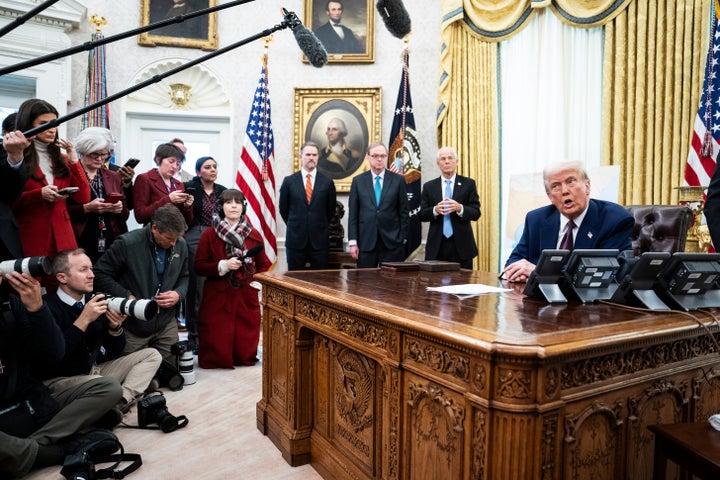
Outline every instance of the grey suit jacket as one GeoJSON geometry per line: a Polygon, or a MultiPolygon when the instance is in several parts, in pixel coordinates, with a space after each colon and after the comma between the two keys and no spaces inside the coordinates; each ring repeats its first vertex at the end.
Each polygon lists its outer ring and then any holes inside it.
{"type": "Polygon", "coordinates": [[[375,251],[378,236],[387,249],[395,249],[406,242],[409,223],[409,207],[407,197],[407,190],[404,177],[385,169],[380,205],[376,205],[374,191],[374,176],[371,170],[354,177],[351,185],[349,201],[348,240],[357,240],[359,250],[368,252],[375,251]]]}

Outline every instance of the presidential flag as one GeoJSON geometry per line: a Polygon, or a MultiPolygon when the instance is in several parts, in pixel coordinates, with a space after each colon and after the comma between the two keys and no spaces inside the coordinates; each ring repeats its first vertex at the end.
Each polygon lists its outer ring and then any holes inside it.
{"type": "Polygon", "coordinates": [[[253,97],[252,106],[246,128],[241,156],[236,177],[236,184],[243,193],[247,201],[246,217],[253,227],[261,233],[264,241],[265,252],[271,262],[275,262],[277,254],[276,231],[275,182],[272,167],[274,159],[274,141],[271,120],[271,113],[268,86],[267,50],[262,59],[262,66],[259,80],[253,97]]]}
{"type": "Polygon", "coordinates": [[[685,184],[689,186],[708,186],[716,165],[715,161],[720,149],[720,33],[717,29],[718,21],[718,11],[713,1],[713,11],[709,47],[707,55],[706,66],[699,110],[695,118],[693,135],[691,141],[691,145],[685,171],[685,184]]]}
{"type": "Polygon", "coordinates": [[[421,222],[419,216],[421,196],[421,154],[415,126],[409,80],[409,51],[405,47],[402,57],[403,68],[390,136],[389,147],[388,167],[391,171],[404,175],[407,187],[410,217],[408,237],[406,247],[406,257],[421,245],[421,222]]]}

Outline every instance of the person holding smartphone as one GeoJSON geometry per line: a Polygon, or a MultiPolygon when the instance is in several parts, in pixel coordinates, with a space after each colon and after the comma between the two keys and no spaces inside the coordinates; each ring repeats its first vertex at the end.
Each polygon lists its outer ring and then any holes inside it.
{"type": "Polygon", "coordinates": [[[79,247],[83,248],[94,264],[119,235],[128,231],[126,220],[130,217],[123,190],[123,180],[117,172],[103,168],[104,161],[111,155],[114,145],[110,130],[98,127],[91,127],[81,131],[75,141],[75,147],[88,180],[91,192],[91,201],[82,204],[69,199],[67,205],[73,228],[79,247]]]}
{"type": "Polygon", "coordinates": [[[193,217],[193,195],[186,194],[184,184],[174,178],[185,159],[183,152],[174,144],[167,143],[157,146],[155,153],[155,162],[157,167],[137,176],[134,187],[134,212],[137,222],[143,225],[149,223],[152,214],[160,207],[168,203],[172,204],[180,210],[188,225],[192,223],[193,217]]]}
{"type": "Polygon", "coordinates": [[[185,307],[185,317],[188,336],[189,348],[193,350],[197,349],[198,341],[197,317],[202,297],[202,293],[205,277],[196,275],[193,267],[199,241],[203,231],[212,225],[212,217],[216,212],[220,196],[227,188],[217,183],[217,162],[213,157],[205,156],[198,158],[195,165],[196,175],[191,181],[184,183],[185,191],[193,196],[193,221],[190,225],[185,238],[188,245],[188,262],[190,266],[190,275],[188,291],[185,307]]]}
{"type": "MultiPolygon", "coordinates": [[[[14,202],[13,211],[17,220],[25,256],[48,256],[63,250],[77,248],[77,243],[67,209],[66,201],[69,197],[79,204],[87,203],[90,199],[90,186],[71,142],[58,138],[57,128],[53,127],[37,134],[30,145],[23,151],[24,165],[29,176],[19,199],[14,202]],[[77,187],[77,192],[73,194],[63,193],[62,189],[67,187],[77,187]]],[[[31,99],[21,103],[16,122],[16,128],[23,132],[57,119],[58,113],[54,106],[41,99],[31,99]]],[[[52,288],[53,280],[48,278],[42,283],[47,287],[52,288]]]]}

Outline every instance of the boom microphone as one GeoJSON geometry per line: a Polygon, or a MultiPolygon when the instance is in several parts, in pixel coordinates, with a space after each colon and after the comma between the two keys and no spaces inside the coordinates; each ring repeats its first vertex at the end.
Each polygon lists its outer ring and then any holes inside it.
{"type": "Polygon", "coordinates": [[[402,0],[378,0],[376,5],[378,12],[383,20],[388,31],[395,37],[402,39],[411,32],[411,20],[409,15],[403,4],[402,0]]]}
{"type": "Polygon", "coordinates": [[[313,32],[312,32],[305,27],[294,12],[290,12],[283,7],[284,20],[292,30],[299,47],[312,66],[319,68],[328,63],[328,55],[324,46],[313,32]]]}

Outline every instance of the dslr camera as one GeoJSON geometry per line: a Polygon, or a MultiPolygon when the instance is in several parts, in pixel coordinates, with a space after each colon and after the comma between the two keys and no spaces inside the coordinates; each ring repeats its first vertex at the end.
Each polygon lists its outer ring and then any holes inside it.
{"type": "Polygon", "coordinates": [[[87,452],[83,451],[82,452],[70,455],[66,457],[60,473],[68,480],[94,480],[96,477],[95,467],[87,452]]]}
{"type": "Polygon", "coordinates": [[[166,405],[166,400],[162,393],[157,393],[141,399],[138,403],[138,423],[140,428],[147,428],[152,424],[157,424],[164,433],[171,433],[179,428],[178,418],[170,414],[166,405]]]}
{"type": "Polygon", "coordinates": [[[31,276],[35,277],[39,277],[51,274],[51,261],[49,257],[43,256],[35,256],[33,257],[28,257],[3,261],[0,262],[0,273],[6,275],[12,272],[27,273],[31,276]]]}

